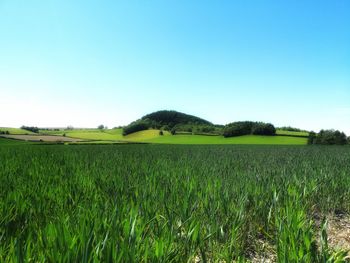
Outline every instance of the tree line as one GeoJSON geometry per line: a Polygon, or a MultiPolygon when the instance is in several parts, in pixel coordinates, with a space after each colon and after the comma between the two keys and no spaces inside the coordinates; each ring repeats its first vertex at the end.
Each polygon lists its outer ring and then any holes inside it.
{"type": "Polygon", "coordinates": [[[350,137],[347,137],[345,133],[338,130],[322,130],[318,133],[312,132],[309,133],[308,142],[309,145],[317,144],[320,145],[341,145],[350,144],[350,137]]]}
{"type": "Polygon", "coordinates": [[[230,137],[253,134],[254,135],[276,135],[276,131],[275,126],[269,123],[259,122],[245,121],[241,121],[239,122],[234,122],[226,125],[223,130],[223,136],[226,137],[230,137]]]}
{"type": "Polygon", "coordinates": [[[25,125],[21,126],[21,129],[33,132],[34,133],[39,133],[39,128],[38,127],[30,126],[23,126],[25,125]]]}

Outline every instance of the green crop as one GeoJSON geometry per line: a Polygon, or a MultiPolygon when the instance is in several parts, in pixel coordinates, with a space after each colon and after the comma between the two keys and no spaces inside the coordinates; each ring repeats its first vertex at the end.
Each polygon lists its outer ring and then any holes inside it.
{"type": "Polygon", "coordinates": [[[0,262],[197,262],[249,262],[258,256],[266,253],[278,262],[345,262],[346,251],[335,251],[327,244],[326,217],[334,212],[348,214],[350,209],[350,147],[263,146],[241,146],[223,145],[219,146],[153,145],[82,145],[76,146],[54,145],[27,145],[11,146],[1,145],[0,153],[0,262]],[[321,228],[316,224],[321,219],[321,228]]]}

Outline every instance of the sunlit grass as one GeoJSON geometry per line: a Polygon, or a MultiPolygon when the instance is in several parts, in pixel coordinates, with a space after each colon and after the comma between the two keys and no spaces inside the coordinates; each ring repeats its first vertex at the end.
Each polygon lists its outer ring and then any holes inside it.
{"type": "Polygon", "coordinates": [[[350,147],[262,146],[246,146],[234,145],[208,146],[164,145],[32,146],[0,146],[0,238],[0,262],[189,262],[197,260],[204,262],[246,262],[263,252],[261,244],[269,248],[269,253],[280,262],[344,262],[344,252],[335,252],[327,246],[326,228],[317,229],[314,218],[321,218],[334,212],[350,213],[350,147]]]}

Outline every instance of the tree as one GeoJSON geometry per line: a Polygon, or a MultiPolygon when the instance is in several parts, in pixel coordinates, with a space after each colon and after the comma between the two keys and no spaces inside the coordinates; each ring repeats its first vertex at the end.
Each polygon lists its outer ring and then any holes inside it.
{"type": "Polygon", "coordinates": [[[223,136],[226,137],[231,137],[245,135],[251,134],[254,123],[255,122],[247,121],[243,121],[239,122],[234,122],[226,125],[223,131],[223,136]]]}
{"type": "Polygon", "coordinates": [[[138,120],[138,121],[132,123],[128,125],[123,128],[123,134],[124,136],[138,131],[146,130],[150,128],[150,123],[147,121],[142,120],[138,120]]]}
{"type": "Polygon", "coordinates": [[[223,132],[223,136],[225,137],[229,137],[245,135],[251,134],[258,135],[275,135],[276,131],[275,127],[271,124],[270,123],[256,122],[248,121],[245,121],[241,122],[237,122],[231,123],[225,126],[223,132]]]}
{"type": "Polygon", "coordinates": [[[329,145],[343,145],[347,143],[347,138],[345,134],[344,133],[337,130],[321,130],[317,135],[315,141],[314,139],[314,144],[329,145]]]}
{"type": "Polygon", "coordinates": [[[316,138],[317,134],[315,132],[311,131],[309,134],[307,144],[310,145],[315,144],[316,140],[316,138]]]}
{"type": "Polygon", "coordinates": [[[276,131],[275,127],[272,124],[268,123],[255,123],[253,126],[252,130],[252,134],[257,135],[275,135],[276,131]]]}
{"type": "Polygon", "coordinates": [[[21,129],[33,132],[34,133],[38,133],[39,132],[39,128],[38,127],[30,126],[23,126],[25,125],[21,126],[21,129]]]}
{"type": "Polygon", "coordinates": [[[101,126],[100,124],[97,128],[100,130],[106,129],[105,128],[105,126],[101,124],[101,126]]]}
{"type": "Polygon", "coordinates": [[[159,133],[160,136],[163,136],[164,134],[162,130],[160,130],[159,133]]]}

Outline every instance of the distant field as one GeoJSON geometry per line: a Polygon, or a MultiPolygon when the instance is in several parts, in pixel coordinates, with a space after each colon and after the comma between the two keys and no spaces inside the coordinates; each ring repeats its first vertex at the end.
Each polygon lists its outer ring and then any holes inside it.
{"type": "MultiPolygon", "coordinates": [[[[61,135],[66,134],[67,137],[83,139],[90,140],[120,140],[123,138],[122,133],[122,129],[101,130],[95,129],[78,129],[76,130],[66,130],[54,131],[50,131],[47,133],[54,135],[61,135]]],[[[44,133],[47,131],[41,131],[44,133]]]]}
{"type": "Polygon", "coordinates": [[[77,142],[82,140],[80,139],[70,138],[62,136],[44,135],[2,135],[0,136],[5,138],[12,139],[27,141],[35,141],[40,142],[38,141],[49,142],[77,142]]]}
{"type": "Polygon", "coordinates": [[[277,130],[276,133],[278,135],[296,136],[302,137],[306,137],[310,134],[307,132],[303,132],[289,131],[281,130],[277,130]]]}
{"type": "Polygon", "coordinates": [[[167,132],[161,137],[158,130],[148,130],[134,133],[124,137],[125,140],[132,141],[153,143],[176,144],[260,144],[295,145],[302,145],[306,144],[307,140],[306,138],[293,137],[285,136],[262,136],[250,135],[227,138],[220,136],[191,135],[171,135],[167,132]]]}
{"type": "Polygon", "coordinates": [[[12,128],[0,127],[0,131],[7,131],[11,134],[36,134],[30,131],[25,130],[18,128],[12,128]]]}
{"type": "Polygon", "coordinates": [[[131,141],[147,141],[159,138],[160,137],[168,137],[168,136],[172,138],[171,134],[167,131],[163,131],[164,136],[159,135],[160,130],[156,130],[150,129],[152,130],[146,130],[133,133],[123,137],[124,140],[131,141]]]}
{"type": "MultiPolygon", "coordinates": [[[[9,128],[9,132],[17,139],[30,140],[56,141],[75,142],[82,140],[94,141],[95,144],[100,144],[123,142],[139,142],[152,143],[175,144],[251,144],[294,145],[302,145],[307,143],[307,138],[302,138],[308,135],[304,132],[294,132],[278,130],[277,134],[283,136],[256,136],[251,135],[226,138],[219,136],[194,135],[183,133],[176,135],[171,135],[170,132],[165,131],[163,136],[159,135],[159,130],[146,130],[130,134],[126,136],[122,136],[122,129],[112,129],[108,130],[88,129],[65,130],[55,131],[40,131],[42,138],[38,137],[31,132],[19,129],[9,128]],[[22,135],[26,133],[32,135],[33,138],[22,135]],[[61,136],[65,133],[66,137],[61,136]]],[[[93,143],[91,142],[83,142],[86,143],[93,143]]]]}

